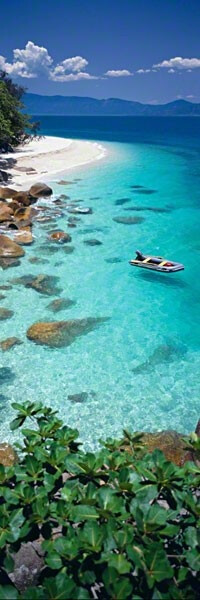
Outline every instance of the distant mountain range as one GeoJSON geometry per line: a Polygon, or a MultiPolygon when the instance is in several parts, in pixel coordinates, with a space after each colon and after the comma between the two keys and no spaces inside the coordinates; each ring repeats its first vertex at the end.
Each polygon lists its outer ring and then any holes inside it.
{"type": "Polygon", "coordinates": [[[143,104],[138,102],[124,100],[116,98],[103,99],[101,100],[89,97],[69,96],[48,96],[26,93],[23,100],[27,111],[32,115],[45,115],[62,116],[66,115],[77,116],[200,116],[200,104],[196,104],[180,99],[166,104],[158,105],[143,104]]]}

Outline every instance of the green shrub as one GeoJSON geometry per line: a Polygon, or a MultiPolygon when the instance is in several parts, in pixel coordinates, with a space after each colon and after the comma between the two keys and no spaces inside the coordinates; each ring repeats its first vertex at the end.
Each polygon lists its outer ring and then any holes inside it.
{"type": "MultiPolygon", "coordinates": [[[[22,426],[27,418],[32,421],[30,428],[22,429],[24,440],[22,445],[18,445],[19,463],[11,467],[0,466],[0,558],[1,572],[0,599],[25,599],[26,600],[110,598],[139,600],[198,599],[198,575],[200,568],[197,525],[198,521],[197,491],[199,483],[199,470],[195,463],[187,462],[182,469],[167,461],[162,453],[158,450],[146,455],[140,434],[131,435],[126,431],[121,441],[109,440],[95,453],[83,452],[78,441],[78,431],[63,425],[54,411],[37,403],[26,403],[22,405],[12,404],[19,413],[11,425],[12,430],[22,426]],[[24,593],[20,594],[8,576],[13,571],[13,557],[22,544],[40,538],[44,552],[44,567],[40,574],[37,587],[28,588],[24,593]]],[[[190,447],[199,450],[198,440],[191,438],[190,447]]]]}

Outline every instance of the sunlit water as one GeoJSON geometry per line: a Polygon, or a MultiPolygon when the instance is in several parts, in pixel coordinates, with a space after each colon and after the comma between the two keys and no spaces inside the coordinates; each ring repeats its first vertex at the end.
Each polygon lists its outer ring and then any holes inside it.
{"type": "Polygon", "coordinates": [[[100,437],[119,436],[123,427],[135,430],[154,430],[170,428],[185,432],[194,430],[198,417],[200,382],[199,373],[200,362],[199,339],[200,330],[199,307],[200,278],[199,273],[199,169],[197,148],[189,148],[146,144],[106,143],[107,158],[89,167],[68,171],[63,178],[72,181],[77,178],[82,179],[71,185],[62,186],[53,181],[54,197],[47,204],[52,206],[55,199],[62,193],[69,195],[71,200],[80,199],[82,205],[92,207],[94,214],[82,216],[76,228],[67,229],[68,214],[66,208],[54,224],[38,224],[34,226],[35,243],[28,247],[19,267],[1,271],[1,285],[20,275],[41,273],[59,276],[60,297],[77,300],[73,307],[53,315],[46,306],[58,296],[42,296],[34,290],[17,285],[4,292],[6,299],[1,301],[1,305],[13,309],[14,317],[1,323],[1,340],[14,335],[22,340],[23,344],[1,354],[1,367],[9,367],[10,371],[2,372],[1,385],[0,439],[5,441],[14,439],[9,430],[9,423],[13,413],[11,406],[12,401],[40,400],[58,409],[65,423],[78,427],[81,439],[87,447],[94,447],[100,437]],[[79,338],[69,347],[54,349],[36,345],[26,338],[27,327],[37,321],[73,319],[89,316],[109,316],[109,320],[93,331],[79,338]],[[171,275],[145,272],[128,265],[136,248],[185,263],[185,271],[171,275]],[[55,228],[71,232],[74,252],[66,255],[64,246],[55,246],[55,253],[49,253],[52,247],[47,238],[48,230],[55,228]],[[112,221],[115,216],[136,216],[145,219],[141,223],[126,225],[112,221]],[[103,245],[89,247],[83,241],[92,238],[98,239],[103,245]],[[34,256],[45,258],[46,264],[31,264],[28,259],[34,256]],[[87,392],[82,402],[75,402],[67,396],[87,392]],[[166,208],[168,212],[155,212],[144,208],[166,208]],[[145,209],[141,211],[125,210],[136,206],[145,209]],[[126,197],[124,204],[115,203],[126,197]],[[145,186],[137,189],[134,185],[145,186]]]}

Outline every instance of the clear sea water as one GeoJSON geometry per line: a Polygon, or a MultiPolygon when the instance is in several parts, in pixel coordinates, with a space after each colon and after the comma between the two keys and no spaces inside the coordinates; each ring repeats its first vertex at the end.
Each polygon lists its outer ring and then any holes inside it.
{"type": "Polygon", "coordinates": [[[94,214],[82,216],[75,229],[67,229],[68,210],[52,224],[34,225],[35,243],[26,249],[26,254],[18,267],[1,271],[1,285],[20,275],[40,273],[59,276],[60,297],[77,300],[75,305],[54,315],[46,306],[59,295],[45,297],[32,290],[16,284],[4,293],[6,297],[0,304],[13,310],[15,315],[7,321],[1,321],[1,340],[16,334],[24,343],[0,354],[1,368],[9,368],[0,372],[0,439],[5,441],[14,439],[8,425],[13,413],[11,402],[38,399],[58,409],[65,423],[79,428],[81,438],[87,448],[95,447],[100,437],[119,436],[124,427],[134,430],[156,430],[171,428],[186,433],[194,429],[199,416],[200,368],[200,318],[199,301],[200,283],[199,266],[200,252],[199,229],[200,194],[200,119],[196,118],[89,118],[41,117],[41,129],[44,134],[85,139],[100,140],[108,150],[106,158],[91,165],[62,173],[62,177],[73,184],[59,186],[60,175],[52,183],[54,195],[49,205],[62,194],[68,194],[71,200],[80,200],[81,205],[92,207],[94,214]],[[73,319],[89,316],[109,316],[110,320],[88,334],[78,338],[70,347],[55,349],[35,345],[25,337],[27,328],[36,321],[73,319]],[[137,247],[146,253],[159,254],[184,263],[185,271],[169,275],[145,272],[128,265],[137,247]],[[73,253],[67,255],[62,245],[52,254],[47,232],[54,227],[68,231],[72,234],[73,253]],[[143,217],[142,223],[127,225],[112,221],[116,216],[143,217]],[[67,396],[86,392],[83,402],[75,402],[67,396]],[[89,247],[83,240],[97,238],[103,245],[89,247]],[[28,259],[34,256],[45,258],[45,264],[32,264],[28,259]],[[168,209],[164,213],[149,209],[168,209]],[[135,207],[143,210],[126,210],[135,207]]]}

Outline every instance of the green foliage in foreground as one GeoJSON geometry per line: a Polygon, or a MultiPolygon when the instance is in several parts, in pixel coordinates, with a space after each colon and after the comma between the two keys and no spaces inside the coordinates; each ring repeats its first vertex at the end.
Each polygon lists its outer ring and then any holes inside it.
{"type": "MultiPolygon", "coordinates": [[[[24,443],[17,448],[20,455],[19,463],[12,467],[0,467],[0,558],[1,572],[0,599],[49,600],[102,598],[148,600],[183,599],[192,600],[198,598],[198,574],[200,570],[199,552],[197,491],[200,471],[194,463],[188,461],[182,469],[167,461],[159,450],[151,454],[145,454],[140,435],[125,433],[122,441],[110,440],[102,445],[102,449],[95,453],[84,453],[77,442],[78,431],[65,426],[52,410],[37,403],[21,405],[13,404],[18,413],[11,425],[12,430],[24,425],[25,419],[32,420],[31,428],[23,428],[24,443]],[[13,569],[13,556],[23,543],[41,538],[45,564],[36,587],[27,589],[21,596],[8,578],[13,569]]],[[[192,436],[190,446],[198,449],[197,437],[192,436]]]]}
{"type": "Polygon", "coordinates": [[[15,84],[12,81],[4,72],[0,71],[0,150],[8,150],[10,146],[16,146],[27,141],[30,137],[27,130],[35,134],[38,127],[38,123],[30,123],[28,115],[21,113],[23,106],[21,98],[25,91],[22,87],[15,84]]]}

